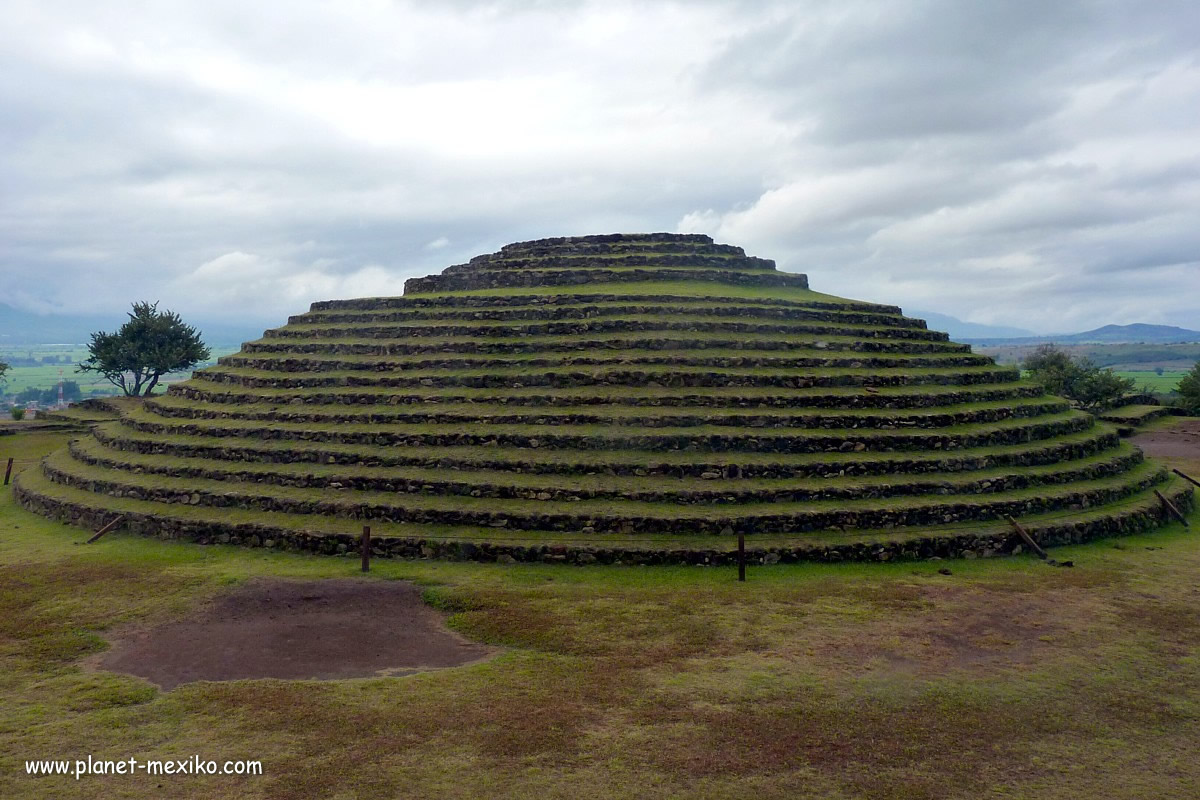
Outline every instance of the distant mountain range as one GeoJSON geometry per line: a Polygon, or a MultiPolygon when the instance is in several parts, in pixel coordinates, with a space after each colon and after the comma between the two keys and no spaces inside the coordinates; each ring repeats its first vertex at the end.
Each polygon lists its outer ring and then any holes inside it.
{"type": "Polygon", "coordinates": [[[1054,341],[1061,341],[1071,343],[1171,343],[1200,342],[1200,331],[1192,330],[1174,326],[1135,323],[1127,325],[1107,325],[1093,330],[1062,337],[1056,337],[1054,341]]]}
{"type": "MultiPolygon", "coordinates": [[[[129,319],[124,312],[108,315],[41,314],[19,309],[0,303],[0,346],[19,346],[41,344],[85,344],[90,341],[91,333],[97,331],[114,331],[129,319]]],[[[261,322],[240,324],[199,319],[184,319],[201,331],[203,340],[210,346],[222,348],[239,345],[243,342],[260,338],[264,329],[272,326],[261,322]]]]}
{"type": "Polygon", "coordinates": [[[966,341],[972,337],[979,338],[998,338],[1031,337],[1037,335],[1032,331],[1016,327],[981,324],[962,321],[952,316],[935,312],[905,309],[906,316],[924,319],[930,329],[947,332],[954,341],[966,341]]]}
{"type": "Polygon", "coordinates": [[[965,322],[949,315],[909,309],[906,315],[926,320],[930,329],[947,332],[952,340],[964,343],[986,345],[1025,345],[1043,343],[1070,344],[1152,343],[1159,344],[1200,342],[1200,331],[1173,326],[1138,323],[1126,325],[1106,325],[1096,329],[1078,333],[1038,334],[1022,328],[965,322]]]}
{"type": "Polygon", "coordinates": [[[964,343],[984,345],[1022,345],[1044,343],[1067,344],[1106,344],[1139,343],[1167,344],[1200,342],[1200,331],[1187,329],[1175,326],[1136,323],[1127,325],[1106,325],[1093,330],[1071,334],[1032,335],[1016,337],[979,336],[951,337],[964,343]]]}

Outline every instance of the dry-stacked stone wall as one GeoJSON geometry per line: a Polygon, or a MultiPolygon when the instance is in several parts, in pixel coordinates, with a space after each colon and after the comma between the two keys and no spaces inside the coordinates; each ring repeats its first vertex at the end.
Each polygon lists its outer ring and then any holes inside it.
{"type": "Polygon", "coordinates": [[[1192,492],[1092,418],[893,307],[809,293],[804,276],[778,272],[774,263],[700,235],[648,234],[560,238],[517,243],[407,284],[405,297],[321,302],[182,384],[90,432],[18,479],[16,497],[27,509],[94,527],[120,514],[131,531],[170,538],[336,554],[353,552],[361,525],[371,524],[377,556],[520,562],[729,564],[738,534],[745,535],[752,558],[765,563],[999,555],[1022,549],[1004,517],[1016,516],[1047,545],[1149,530],[1165,521],[1154,490],[1190,507],[1192,492]]]}
{"type": "Polygon", "coordinates": [[[566,241],[545,240],[507,246],[497,253],[474,258],[468,263],[448,267],[441,275],[410,279],[405,284],[405,294],[553,286],[577,286],[587,284],[696,281],[714,281],[735,286],[809,288],[805,275],[778,272],[773,261],[745,255],[741,248],[716,245],[707,236],[696,240],[647,238],[641,235],[624,236],[611,242],[585,236],[566,241]]]}

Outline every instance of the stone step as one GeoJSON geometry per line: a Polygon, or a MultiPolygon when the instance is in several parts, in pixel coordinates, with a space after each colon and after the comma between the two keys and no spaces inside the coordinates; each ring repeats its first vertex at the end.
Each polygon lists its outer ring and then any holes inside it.
{"type": "Polygon", "coordinates": [[[960,404],[1044,397],[1043,389],[1036,384],[1021,382],[990,384],[966,387],[929,385],[882,387],[868,391],[861,387],[801,389],[743,388],[715,387],[703,393],[691,388],[593,386],[559,390],[534,387],[507,390],[459,388],[451,392],[423,387],[400,392],[386,387],[374,387],[335,389],[245,389],[199,381],[187,381],[170,385],[166,396],[217,404],[323,405],[365,406],[441,404],[498,404],[511,407],[540,406],[550,408],[608,406],[683,408],[735,408],[758,409],[804,408],[823,409],[896,409],[937,408],[960,404]]]}
{"type": "Polygon", "coordinates": [[[469,291],[512,287],[521,288],[548,286],[575,286],[592,283],[600,284],[646,282],[709,281],[736,286],[808,289],[808,281],[806,275],[764,270],[760,271],[686,267],[659,267],[631,268],[612,268],[521,270],[482,270],[470,272],[446,274],[408,279],[404,286],[404,295],[456,291],[469,291]]]}
{"type": "Polygon", "coordinates": [[[664,244],[683,247],[700,247],[714,244],[714,240],[709,235],[691,233],[687,234],[664,232],[595,234],[578,236],[551,237],[515,242],[504,245],[499,252],[503,253],[520,252],[536,249],[554,249],[571,252],[574,248],[598,245],[609,247],[620,244],[664,244]]]}
{"type": "Polygon", "coordinates": [[[529,354],[514,356],[483,354],[471,356],[442,355],[436,357],[399,355],[385,356],[332,354],[246,353],[223,356],[216,361],[221,366],[289,373],[316,372],[399,372],[418,371],[431,372],[481,370],[565,369],[582,367],[643,366],[809,370],[830,369],[913,369],[991,366],[994,362],[986,356],[956,353],[925,355],[828,354],[820,350],[784,355],[761,355],[745,351],[719,351],[697,354],[674,351],[624,351],[590,355],[570,353],[556,354],[529,354]]]}
{"type": "Polygon", "coordinates": [[[212,383],[261,388],[349,387],[444,388],[473,388],[518,389],[530,387],[549,387],[562,388],[604,385],[638,387],[773,387],[803,389],[813,388],[945,385],[962,386],[1014,382],[1018,377],[1018,371],[1010,368],[990,367],[881,371],[861,369],[820,370],[798,375],[795,369],[727,369],[720,371],[697,367],[675,366],[668,368],[621,369],[596,367],[571,370],[494,369],[467,371],[406,371],[402,374],[374,372],[336,372],[293,374],[219,366],[194,372],[193,379],[212,383]]]}
{"type": "Polygon", "coordinates": [[[36,419],[62,423],[72,426],[88,427],[97,423],[113,421],[119,419],[119,412],[111,410],[92,408],[83,408],[76,406],[72,406],[55,412],[39,411],[36,419]]]}
{"type": "Polygon", "coordinates": [[[487,295],[456,294],[441,296],[404,296],[321,301],[312,303],[309,312],[289,319],[293,320],[347,312],[377,312],[395,309],[478,308],[496,308],[536,306],[552,307],[584,304],[637,303],[663,303],[680,308],[696,305],[749,305],[769,307],[843,311],[857,311],[895,316],[902,313],[899,306],[848,300],[814,292],[802,292],[803,300],[777,297],[746,297],[697,294],[688,295],[664,293],[656,294],[596,291],[591,293],[513,294],[487,295]]]}
{"type": "MultiPolygon", "coordinates": [[[[137,534],[205,543],[225,543],[336,555],[356,553],[361,520],[264,512],[236,517],[224,509],[113,498],[51,483],[38,470],[26,470],[15,480],[14,498],[24,509],[94,530],[120,514],[127,522],[121,527],[137,534]]],[[[377,557],[587,564],[735,564],[736,548],[733,536],[647,536],[508,531],[494,528],[419,525],[373,521],[373,550],[377,557]]],[[[806,533],[798,536],[772,537],[752,532],[747,538],[749,563],[873,561],[988,556],[1022,551],[1022,543],[1006,522],[979,522],[925,527],[908,533],[902,529],[857,532],[852,534],[806,533]]],[[[1022,525],[1046,546],[1080,543],[1096,537],[1134,534],[1155,529],[1169,520],[1158,498],[1149,489],[1115,505],[1065,515],[1059,512],[1022,517],[1022,525]]],[[[1161,485],[1162,492],[1185,512],[1193,506],[1192,488],[1177,480],[1161,485]]]]}
{"type": "Polygon", "coordinates": [[[606,475],[616,477],[665,477],[710,479],[714,476],[773,479],[858,477],[876,475],[944,473],[1047,465],[1095,456],[1119,446],[1118,434],[1110,426],[1096,425],[1084,431],[1018,444],[924,452],[723,453],[710,454],[687,451],[638,452],[568,451],[492,446],[448,446],[433,450],[401,444],[369,444],[240,438],[224,440],[204,435],[159,435],[140,433],[120,424],[98,425],[91,434],[108,448],[137,453],[267,464],[307,464],[426,468],[444,470],[486,470],[545,475],[606,475]]]}
{"type": "Polygon", "coordinates": [[[719,321],[675,314],[638,318],[608,319],[514,324],[506,322],[474,321],[468,324],[451,321],[430,321],[423,324],[359,325],[294,325],[265,330],[263,338],[336,339],[389,339],[431,337],[515,338],[541,336],[557,337],[617,333],[641,333],[676,331],[779,336],[849,336],[867,340],[887,339],[947,342],[949,337],[945,333],[919,328],[868,326],[855,327],[818,323],[719,321]]]}
{"type": "Polygon", "coordinates": [[[326,515],[422,524],[495,526],[516,529],[640,534],[701,535],[740,530],[771,534],[793,534],[833,527],[860,528],[937,524],[1043,513],[1063,509],[1080,510],[1099,504],[1115,502],[1167,480],[1167,472],[1156,464],[1143,463],[1117,476],[1054,486],[1040,486],[995,494],[892,497],[882,507],[875,498],[846,500],[745,504],[727,507],[648,503],[629,500],[583,500],[562,503],[475,497],[446,497],[388,492],[332,492],[322,489],[277,487],[111,471],[89,466],[60,451],[45,458],[42,471],[53,482],[83,490],[139,500],[261,511],[326,515]]]}
{"type": "Polygon", "coordinates": [[[1118,425],[1135,428],[1148,422],[1176,413],[1178,409],[1168,406],[1152,405],[1130,405],[1109,410],[1099,415],[1101,419],[1118,425]]]}
{"type": "Polygon", "coordinates": [[[465,496],[561,502],[606,499],[659,503],[727,505],[741,503],[793,502],[941,494],[984,494],[1108,477],[1127,471],[1143,461],[1140,450],[1127,445],[1090,458],[1017,471],[993,470],[970,472],[803,479],[693,478],[660,478],[654,481],[643,477],[529,475],[496,470],[450,471],[439,469],[379,467],[314,466],[310,464],[245,464],[213,459],[181,459],[164,455],[145,455],[107,448],[94,438],[71,442],[71,456],[84,464],[122,471],[231,482],[332,490],[413,493],[442,496],[465,496]]]}
{"type": "Polygon", "coordinates": [[[595,254],[545,252],[536,254],[510,251],[473,258],[470,262],[449,266],[442,271],[441,275],[449,275],[489,271],[565,269],[573,270],[639,268],[656,269],[677,268],[774,272],[776,267],[774,260],[718,253],[641,251],[601,255],[595,254]]]}
{"type": "Polygon", "coordinates": [[[744,428],[870,428],[934,428],[1018,418],[1027,419],[1071,410],[1068,402],[1055,398],[976,403],[931,410],[888,411],[831,409],[823,411],[785,409],[768,413],[753,409],[736,409],[719,412],[701,409],[689,414],[631,407],[536,409],[509,408],[500,404],[423,404],[417,409],[390,406],[360,408],[350,407],[246,405],[223,405],[188,400],[177,395],[147,399],[145,407],[158,415],[178,419],[231,419],[299,423],[407,424],[580,425],[631,425],[656,428],[710,426],[744,428]]]}
{"type": "Polygon", "coordinates": [[[733,432],[713,426],[681,428],[643,428],[635,426],[541,425],[459,425],[455,426],[384,424],[357,425],[277,422],[267,427],[255,421],[229,420],[180,420],[162,417],[144,410],[127,413],[119,423],[135,430],[166,435],[193,435],[367,444],[439,447],[454,446],[494,446],[572,450],[623,450],[656,451],[688,449],[698,452],[794,452],[942,450],[1019,443],[1085,430],[1095,424],[1092,416],[1078,411],[1040,417],[940,428],[898,430],[836,429],[779,431],[772,429],[733,432]]]}
{"type": "Polygon", "coordinates": [[[707,242],[629,240],[608,242],[583,242],[552,244],[542,242],[520,243],[506,246],[496,253],[477,256],[471,259],[472,263],[488,261],[495,258],[518,256],[536,257],[541,256],[556,256],[560,257],[654,253],[705,254],[744,257],[745,253],[742,247],[707,242]]]}
{"type": "MultiPolygon", "coordinates": [[[[654,316],[663,314],[678,315],[683,309],[675,304],[646,302],[637,304],[622,303],[569,306],[541,306],[480,309],[454,309],[450,308],[343,312],[328,312],[289,317],[289,325],[338,324],[377,324],[434,321],[590,320],[595,319],[654,316]]],[[[855,311],[782,308],[733,303],[685,306],[686,316],[699,319],[725,319],[818,321],[841,324],[926,329],[924,320],[894,315],[855,311]]]]}
{"type": "Polygon", "coordinates": [[[970,354],[971,346],[951,342],[878,339],[863,341],[842,337],[791,339],[677,335],[663,338],[635,337],[588,338],[576,337],[527,337],[510,339],[454,337],[418,340],[402,339],[264,339],[243,343],[241,353],[258,353],[388,355],[414,355],[444,353],[494,354],[501,355],[567,352],[648,351],[704,351],[719,350],[772,352],[815,351],[834,353],[970,354]]]}

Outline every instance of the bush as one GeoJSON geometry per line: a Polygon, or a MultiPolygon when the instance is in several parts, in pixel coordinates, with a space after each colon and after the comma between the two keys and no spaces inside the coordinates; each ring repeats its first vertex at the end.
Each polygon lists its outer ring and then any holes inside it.
{"type": "Polygon", "coordinates": [[[17,420],[18,421],[23,419],[27,410],[23,407],[13,406],[10,411],[13,420],[17,420]]]}
{"type": "Polygon", "coordinates": [[[1176,390],[1180,396],[1180,405],[1192,413],[1200,413],[1200,361],[1198,361],[1191,370],[1179,383],[1176,390]]]}
{"type": "Polygon", "coordinates": [[[1077,407],[1091,411],[1107,408],[1117,403],[1134,388],[1134,380],[1116,375],[1111,369],[1098,367],[1088,359],[1075,359],[1064,351],[1052,345],[1041,345],[1024,360],[1022,367],[1029,372],[1032,379],[1042,384],[1049,393],[1062,396],[1072,401],[1077,407]]]}
{"type": "Polygon", "coordinates": [[[1064,351],[1050,344],[1044,344],[1036,348],[1023,362],[1022,368],[1030,373],[1030,377],[1043,385],[1049,393],[1068,397],[1069,387],[1080,378],[1080,370],[1078,364],[1064,351]]]}

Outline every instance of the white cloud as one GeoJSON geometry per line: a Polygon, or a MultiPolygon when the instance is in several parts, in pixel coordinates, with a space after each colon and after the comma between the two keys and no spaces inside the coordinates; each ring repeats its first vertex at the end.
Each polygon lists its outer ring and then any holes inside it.
{"type": "Polygon", "coordinates": [[[270,324],[320,298],[401,291],[403,281],[521,238],[621,230],[705,231],[809,276],[821,290],[1040,329],[1162,319],[1200,327],[1199,241],[1193,219],[1200,196],[1200,72],[1191,35],[1200,11],[1182,0],[1151,4],[851,0],[847,2],[450,2],[162,3],[131,12],[118,4],[16,1],[4,6],[0,50],[0,296],[31,308],[121,311],[132,298],[154,297],[185,314],[243,314],[270,324]]]}
{"type": "Polygon", "coordinates": [[[403,293],[403,278],[377,264],[366,265],[348,272],[340,273],[330,270],[335,264],[324,258],[307,263],[235,251],[207,261],[190,272],[177,277],[166,289],[168,296],[187,299],[192,306],[211,316],[225,317],[251,315],[260,319],[265,313],[280,318],[303,311],[312,300],[338,297],[395,296],[403,293]]]}

